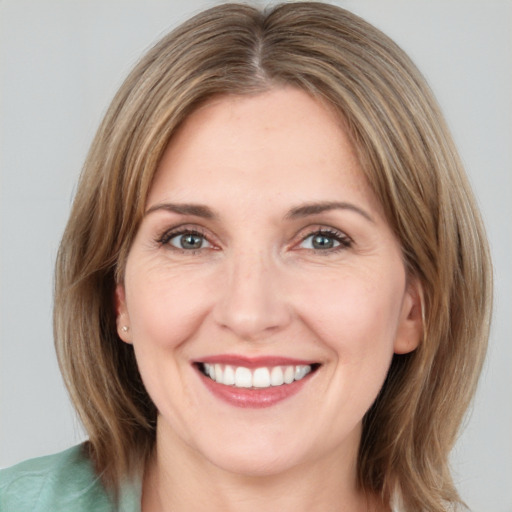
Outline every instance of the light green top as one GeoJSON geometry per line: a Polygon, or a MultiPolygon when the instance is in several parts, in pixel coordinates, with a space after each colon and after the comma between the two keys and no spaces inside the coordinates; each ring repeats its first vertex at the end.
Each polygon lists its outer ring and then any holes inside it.
{"type": "Polygon", "coordinates": [[[30,460],[0,471],[0,512],[113,512],[117,511],[128,512],[140,512],[141,482],[122,484],[118,505],[113,501],[105,489],[84,452],[83,445],[78,445],[60,453],[30,460]]]}
{"type": "MultiPolygon", "coordinates": [[[[85,453],[83,445],[78,445],[60,453],[29,460],[0,471],[0,512],[141,512],[141,481],[122,484],[117,506],[106,491],[85,453]]],[[[400,511],[398,507],[392,507],[395,512],[400,511]]]]}

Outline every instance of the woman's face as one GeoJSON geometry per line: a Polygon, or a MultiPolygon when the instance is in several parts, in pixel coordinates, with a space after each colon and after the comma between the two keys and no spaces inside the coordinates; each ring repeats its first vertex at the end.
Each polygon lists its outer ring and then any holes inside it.
{"type": "Polygon", "coordinates": [[[147,199],[146,213],[128,256],[123,283],[116,290],[119,336],[133,345],[143,381],[158,410],[158,439],[179,454],[242,474],[272,474],[301,465],[356,458],[362,419],[382,386],[393,355],[415,349],[421,332],[417,285],[408,282],[400,248],[362,172],[345,131],[333,113],[304,92],[290,88],[279,88],[254,96],[225,96],[211,101],[190,116],[168,146],[147,199]]]}

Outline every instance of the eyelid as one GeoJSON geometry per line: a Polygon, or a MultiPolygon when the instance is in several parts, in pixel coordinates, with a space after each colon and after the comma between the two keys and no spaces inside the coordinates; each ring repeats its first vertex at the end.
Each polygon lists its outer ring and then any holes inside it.
{"type": "Polygon", "coordinates": [[[168,240],[167,244],[176,249],[181,250],[188,252],[192,252],[199,251],[205,249],[209,249],[213,247],[206,237],[199,233],[190,231],[183,231],[185,232],[178,233],[171,235],[168,240]],[[189,248],[183,247],[184,240],[189,237],[200,240],[201,247],[195,247],[189,248]],[[182,240],[179,242],[180,238],[182,240]]]}
{"type": "MultiPolygon", "coordinates": [[[[207,248],[209,249],[218,247],[218,243],[215,243],[212,236],[201,227],[193,224],[185,223],[187,224],[180,224],[163,230],[156,238],[156,242],[160,245],[170,245],[169,242],[172,238],[186,234],[194,234],[202,237],[212,246],[207,248]]],[[[173,249],[180,250],[179,247],[171,246],[173,249]]]]}
{"type": "MultiPolygon", "coordinates": [[[[310,237],[317,235],[321,235],[335,239],[340,244],[332,248],[326,249],[311,249],[320,252],[324,252],[326,253],[346,249],[352,246],[353,242],[352,238],[345,233],[345,232],[331,226],[325,226],[317,225],[315,226],[310,226],[307,228],[300,231],[298,235],[299,241],[293,246],[297,247],[310,237]]],[[[311,250],[310,248],[305,250],[311,250]]]]}
{"type": "MultiPolygon", "coordinates": [[[[170,244],[169,241],[175,237],[186,234],[193,234],[203,237],[210,246],[198,249],[195,251],[210,250],[219,250],[220,244],[213,235],[200,225],[189,223],[185,223],[163,229],[155,239],[156,243],[161,246],[166,245],[177,251],[194,252],[191,249],[185,250],[170,244]]],[[[303,249],[327,253],[346,249],[352,246],[353,242],[352,238],[340,229],[330,226],[318,225],[311,225],[301,229],[294,238],[296,241],[292,243],[292,248],[301,249],[299,245],[312,236],[321,235],[335,239],[339,244],[335,247],[324,249],[303,249]]]]}

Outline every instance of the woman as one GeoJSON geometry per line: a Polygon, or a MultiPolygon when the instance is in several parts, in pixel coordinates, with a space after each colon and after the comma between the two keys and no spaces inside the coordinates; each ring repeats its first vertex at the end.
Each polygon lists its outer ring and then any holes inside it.
{"type": "Polygon", "coordinates": [[[431,93],[413,64],[387,37],[354,15],[327,4],[301,3],[278,6],[264,13],[246,6],[227,4],[200,14],[163,39],[134,69],[114,99],[89,153],[57,262],[55,310],[56,346],[63,374],[90,439],[86,446],[10,469],[2,475],[1,510],[45,509],[100,510],[298,510],[446,510],[460,503],[446,461],[480,373],[488,332],[491,288],[490,263],[481,221],[453,144],[431,93]]]}

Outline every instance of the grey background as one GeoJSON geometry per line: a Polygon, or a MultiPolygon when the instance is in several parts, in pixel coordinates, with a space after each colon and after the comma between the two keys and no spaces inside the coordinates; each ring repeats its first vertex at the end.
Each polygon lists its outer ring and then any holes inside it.
{"type": "MultiPolygon", "coordinates": [[[[85,438],[66,395],[55,360],[51,329],[52,277],[55,254],[69,210],[77,177],[90,141],[110,99],[137,58],[164,33],[199,10],[216,2],[196,0],[59,0],[0,0],[0,468],[27,458],[58,451],[85,438]]],[[[496,286],[495,313],[489,356],[473,409],[452,457],[456,481],[464,498],[476,512],[512,512],[512,346],[510,335],[512,284],[512,183],[512,2],[508,0],[342,0],[335,2],[361,15],[395,39],[412,57],[428,79],[443,108],[468,171],[486,221],[495,264],[496,286]]]]}

